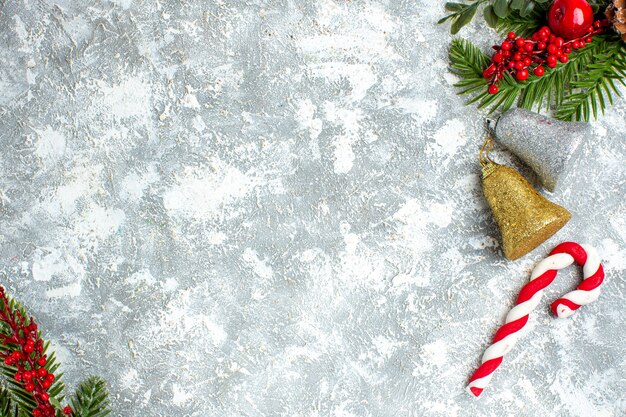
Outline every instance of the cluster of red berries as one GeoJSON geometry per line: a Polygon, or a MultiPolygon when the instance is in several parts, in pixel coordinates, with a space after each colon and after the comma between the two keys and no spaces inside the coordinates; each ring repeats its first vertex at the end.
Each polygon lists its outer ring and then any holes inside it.
{"type": "MultiPolygon", "coordinates": [[[[0,322],[4,323],[10,330],[10,334],[0,334],[3,344],[14,348],[0,353],[0,357],[6,366],[15,367],[14,379],[22,385],[24,389],[32,394],[38,406],[33,411],[33,417],[54,417],[56,412],[50,401],[50,397],[47,391],[55,381],[55,375],[48,372],[46,367],[48,360],[44,352],[43,340],[39,337],[37,324],[31,319],[27,321],[18,309],[13,310],[9,306],[9,301],[4,289],[0,285],[0,322]]],[[[71,416],[74,411],[68,406],[63,409],[64,414],[71,416]]]]}
{"type": "Polygon", "coordinates": [[[609,24],[607,20],[597,20],[589,27],[586,34],[578,39],[566,40],[553,34],[549,27],[545,26],[528,38],[519,37],[513,32],[508,33],[507,39],[500,44],[492,46],[496,51],[489,66],[483,72],[483,77],[489,80],[488,93],[497,94],[499,82],[507,71],[519,81],[524,81],[528,79],[531,71],[537,77],[542,77],[545,72],[545,65],[549,68],[555,68],[559,62],[566,64],[569,60],[569,54],[574,50],[583,48],[593,41],[593,36],[602,33],[609,24]]]}

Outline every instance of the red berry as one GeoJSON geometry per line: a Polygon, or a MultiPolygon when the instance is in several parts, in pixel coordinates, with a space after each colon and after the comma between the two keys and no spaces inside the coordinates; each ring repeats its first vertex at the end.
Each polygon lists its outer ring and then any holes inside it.
{"type": "Polygon", "coordinates": [[[593,23],[593,28],[599,29],[602,25],[601,21],[598,20],[593,23]]]}
{"type": "Polygon", "coordinates": [[[38,409],[33,410],[33,417],[41,417],[42,414],[41,413],[40,409],[36,408],[38,409]]]}
{"type": "Polygon", "coordinates": [[[43,367],[44,366],[46,365],[47,361],[48,360],[44,357],[40,357],[37,361],[37,364],[43,367]]]}
{"type": "Polygon", "coordinates": [[[521,61],[523,59],[522,54],[518,52],[518,53],[515,54],[513,59],[516,61],[521,61]]]}
{"type": "Polygon", "coordinates": [[[511,43],[506,41],[501,44],[501,49],[505,51],[507,51],[511,49],[511,43]]]}
{"type": "Polygon", "coordinates": [[[506,50],[508,51],[503,51],[502,53],[505,58],[509,58],[511,55],[511,51],[510,51],[506,50]]]}
{"type": "Polygon", "coordinates": [[[544,50],[546,47],[546,43],[542,41],[540,41],[539,43],[538,41],[537,48],[540,50],[544,50]]]}
{"type": "Polygon", "coordinates": [[[9,366],[13,365],[14,362],[11,356],[7,356],[6,358],[5,356],[4,363],[9,366]]]}
{"type": "Polygon", "coordinates": [[[529,74],[527,70],[525,69],[523,69],[516,72],[516,76],[517,80],[522,81],[526,80],[528,78],[529,74]]]}
{"type": "Polygon", "coordinates": [[[51,373],[46,376],[46,381],[50,381],[51,383],[55,381],[55,377],[54,374],[51,373]]]}
{"type": "Polygon", "coordinates": [[[515,32],[509,32],[507,36],[507,38],[512,40],[515,39],[516,35],[515,32]]]}
{"type": "Polygon", "coordinates": [[[44,380],[41,384],[44,389],[49,389],[52,384],[53,383],[47,380],[44,380]]]}
{"type": "Polygon", "coordinates": [[[556,61],[554,62],[548,62],[547,65],[549,68],[555,68],[557,65],[556,61]]]}
{"type": "Polygon", "coordinates": [[[524,45],[524,50],[527,52],[532,52],[534,48],[534,44],[529,42],[524,45]]]}
{"type": "Polygon", "coordinates": [[[522,60],[524,66],[527,67],[531,65],[532,61],[529,57],[527,57],[523,59],[523,62],[522,60]]]}
{"type": "Polygon", "coordinates": [[[553,55],[549,55],[547,58],[547,62],[548,64],[552,63],[556,64],[557,60],[557,57],[553,55]]]}
{"type": "Polygon", "coordinates": [[[593,41],[593,37],[592,36],[589,36],[585,37],[584,41],[587,43],[591,43],[593,41]]]}
{"type": "Polygon", "coordinates": [[[488,89],[489,94],[496,94],[498,91],[499,90],[497,85],[493,84],[494,85],[490,85],[488,89]]]}
{"type": "Polygon", "coordinates": [[[566,63],[570,60],[569,59],[567,55],[561,55],[563,56],[559,57],[559,61],[562,63],[566,63]]]}
{"type": "Polygon", "coordinates": [[[30,382],[24,385],[24,389],[27,391],[32,392],[35,388],[34,384],[30,382]]]}
{"type": "Polygon", "coordinates": [[[494,54],[493,59],[492,57],[493,62],[500,63],[504,60],[503,54],[500,52],[498,52],[494,54]]]}
{"type": "Polygon", "coordinates": [[[23,378],[25,381],[29,381],[32,380],[33,376],[33,375],[32,371],[24,371],[23,374],[23,378]]]}
{"type": "Polygon", "coordinates": [[[41,394],[41,397],[43,401],[48,401],[49,399],[49,394],[48,394],[44,392],[44,393],[41,394]]]}
{"type": "Polygon", "coordinates": [[[562,47],[564,43],[564,39],[560,37],[557,37],[555,40],[554,44],[557,48],[561,48],[562,47]]]}
{"type": "Polygon", "coordinates": [[[547,48],[548,53],[551,54],[555,54],[557,52],[557,48],[556,45],[552,44],[550,44],[547,48]]]}
{"type": "Polygon", "coordinates": [[[576,41],[573,41],[571,45],[573,49],[578,49],[580,48],[580,44],[578,40],[574,40],[576,41]]]}
{"type": "Polygon", "coordinates": [[[507,64],[508,68],[512,69],[515,68],[515,62],[512,61],[507,64]]]}
{"type": "Polygon", "coordinates": [[[564,53],[568,54],[572,52],[572,50],[571,46],[568,45],[564,47],[563,50],[564,53]]]}
{"type": "Polygon", "coordinates": [[[593,23],[593,11],[587,0],[554,0],[548,12],[548,22],[550,27],[555,34],[566,39],[574,39],[584,35],[587,31],[587,28],[593,23]]]}
{"type": "Polygon", "coordinates": [[[525,67],[523,62],[521,61],[519,61],[515,63],[515,69],[520,70],[521,70],[525,67]]]}
{"type": "Polygon", "coordinates": [[[586,42],[584,40],[580,40],[579,43],[579,48],[584,48],[586,46],[586,42]]]}
{"type": "Polygon", "coordinates": [[[14,378],[16,381],[21,382],[22,380],[22,374],[20,372],[16,372],[18,373],[15,373],[14,378]]]}
{"type": "Polygon", "coordinates": [[[523,48],[525,43],[525,39],[520,37],[516,39],[515,43],[518,48],[523,48]]]}
{"type": "Polygon", "coordinates": [[[22,354],[18,351],[13,351],[11,355],[12,359],[16,361],[20,359],[21,359],[22,354]]]}
{"type": "Polygon", "coordinates": [[[63,410],[63,413],[67,415],[71,415],[73,412],[72,408],[70,406],[66,406],[63,410]]]}
{"type": "Polygon", "coordinates": [[[40,377],[42,377],[46,376],[48,372],[47,371],[45,368],[39,368],[37,371],[37,375],[40,377]]]}
{"type": "Polygon", "coordinates": [[[534,70],[534,74],[538,77],[540,77],[544,75],[545,71],[543,67],[544,66],[537,66],[534,70]]]}

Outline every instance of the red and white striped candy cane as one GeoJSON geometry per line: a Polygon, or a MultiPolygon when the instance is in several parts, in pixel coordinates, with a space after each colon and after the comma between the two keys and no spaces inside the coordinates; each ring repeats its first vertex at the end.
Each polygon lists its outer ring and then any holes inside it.
{"type": "Polygon", "coordinates": [[[506,317],[505,324],[499,328],[494,337],[492,343],[483,354],[482,363],[469,380],[468,389],[474,396],[478,397],[489,383],[495,370],[499,367],[505,354],[509,352],[515,344],[522,328],[526,325],[530,313],[539,303],[543,294],[543,290],[555,279],[558,270],[565,268],[575,262],[583,267],[584,279],[577,289],[554,301],[551,306],[555,315],[560,318],[570,317],[578,308],[594,301],[599,297],[601,284],[604,278],[604,272],[598,255],[595,249],[589,245],[566,242],[559,245],[543,260],[533,270],[530,281],[521,290],[515,306],[510,311],[506,317]]]}

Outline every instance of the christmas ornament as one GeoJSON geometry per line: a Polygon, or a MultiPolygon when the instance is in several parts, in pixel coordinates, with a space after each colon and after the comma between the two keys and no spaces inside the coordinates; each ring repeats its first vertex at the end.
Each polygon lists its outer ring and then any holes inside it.
{"type": "Polygon", "coordinates": [[[550,191],[554,191],[560,177],[564,176],[574,163],[578,156],[581,144],[588,137],[592,135],[592,129],[589,124],[558,121],[524,109],[510,109],[497,119],[488,119],[487,123],[496,141],[507,148],[535,171],[544,186],[550,191]]]}
{"type": "Polygon", "coordinates": [[[96,377],[89,378],[80,384],[72,401],[72,406],[62,407],[64,384],[60,381],[61,374],[56,374],[59,367],[54,354],[48,352],[49,342],[43,340],[34,319],[28,316],[23,308],[6,294],[4,288],[0,286],[0,372],[4,377],[0,391],[0,403],[2,407],[3,417],[31,416],[36,417],[53,417],[63,415],[77,417],[105,416],[110,413],[108,395],[104,381],[96,377]]]}
{"type": "Polygon", "coordinates": [[[606,17],[615,30],[616,32],[620,34],[622,40],[626,42],[626,0],[612,0],[612,1],[607,8],[605,13],[606,17]]]}
{"type": "Polygon", "coordinates": [[[626,0],[614,0],[607,13],[608,20],[601,9],[594,22],[592,9],[586,1],[579,0],[531,1],[482,0],[469,3],[448,3],[446,7],[453,13],[447,17],[455,23],[466,22],[469,11],[493,3],[484,9],[486,22],[493,23],[488,11],[492,9],[497,12],[496,25],[505,38],[493,46],[494,53],[489,56],[467,40],[453,39],[449,52],[450,70],[461,79],[454,85],[459,88],[459,94],[467,94],[471,97],[467,104],[476,103],[479,108],[505,111],[515,105],[529,110],[545,108],[560,120],[589,120],[604,112],[607,106],[612,105],[614,97],[621,94],[615,84],[624,82],[626,71],[626,43],[621,40],[626,25],[622,26],[626,13],[623,7],[626,0]],[[618,32],[609,29],[614,26],[618,32]]]}
{"type": "Polygon", "coordinates": [[[604,278],[604,272],[598,255],[595,249],[589,245],[566,242],[559,245],[551,252],[550,256],[541,261],[533,271],[529,282],[521,289],[514,308],[506,316],[505,324],[499,328],[494,337],[491,345],[487,348],[482,357],[481,364],[469,380],[468,389],[474,396],[478,397],[489,383],[495,371],[501,364],[504,355],[510,351],[515,344],[528,320],[530,312],[536,308],[542,297],[543,291],[555,278],[558,270],[565,268],[575,262],[583,267],[584,279],[577,289],[565,295],[552,303],[552,311],[558,318],[565,318],[570,316],[579,308],[596,300],[600,294],[600,287],[604,278]]]}
{"type": "Polygon", "coordinates": [[[593,11],[587,0],[554,0],[548,11],[548,22],[550,27],[555,34],[568,40],[578,38],[586,34],[589,27],[593,22],[593,11]]]}
{"type": "Polygon", "coordinates": [[[488,155],[494,141],[490,138],[484,144],[480,154],[480,162],[482,167],[483,187],[483,192],[492,211],[501,233],[504,255],[511,260],[515,260],[531,251],[558,231],[570,220],[571,214],[565,209],[549,201],[538,193],[519,173],[512,168],[497,164],[490,159],[488,155]]]}

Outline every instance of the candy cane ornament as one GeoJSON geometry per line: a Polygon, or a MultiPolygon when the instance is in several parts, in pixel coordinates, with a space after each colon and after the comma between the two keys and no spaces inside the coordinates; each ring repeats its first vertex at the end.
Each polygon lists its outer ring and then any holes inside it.
{"type": "Polygon", "coordinates": [[[583,281],[578,285],[577,289],[566,294],[552,303],[552,311],[559,318],[569,317],[579,308],[596,300],[600,294],[600,287],[604,278],[604,272],[597,251],[589,245],[572,242],[566,242],[555,247],[548,257],[537,264],[532,273],[530,281],[521,290],[515,305],[506,316],[505,324],[500,327],[494,336],[492,344],[485,351],[482,358],[482,363],[469,380],[468,391],[478,398],[489,383],[495,371],[502,362],[503,356],[511,350],[519,337],[521,329],[526,325],[530,313],[539,303],[543,295],[543,291],[556,277],[558,270],[565,268],[575,262],[583,267],[583,281]]]}

